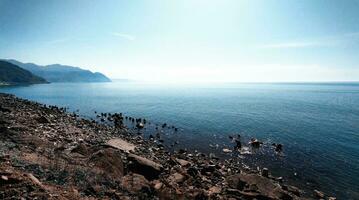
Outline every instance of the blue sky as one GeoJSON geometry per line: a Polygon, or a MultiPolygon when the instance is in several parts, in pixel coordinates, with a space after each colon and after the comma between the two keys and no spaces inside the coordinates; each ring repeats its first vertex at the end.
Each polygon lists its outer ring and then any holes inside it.
{"type": "Polygon", "coordinates": [[[183,0],[179,1],[157,0],[130,0],[126,1],[114,0],[89,1],[85,0],[0,0],[0,57],[41,64],[58,63],[77,66],[104,73],[112,78],[123,78],[153,81],[237,81],[241,82],[254,81],[359,81],[359,1],[305,0],[250,0],[246,1],[236,0],[183,0]]]}

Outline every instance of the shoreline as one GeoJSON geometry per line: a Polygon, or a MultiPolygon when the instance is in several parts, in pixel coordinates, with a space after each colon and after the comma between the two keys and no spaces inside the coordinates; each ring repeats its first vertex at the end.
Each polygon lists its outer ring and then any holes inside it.
{"type": "MultiPolygon", "coordinates": [[[[197,152],[187,152],[183,150],[172,152],[167,151],[162,144],[147,140],[121,126],[115,127],[80,118],[75,115],[67,113],[65,109],[54,106],[47,106],[34,102],[17,98],[13,95],[0,94],[0,127],[1,133],[0,159],[1,187],[0,197],[9,198],[19,196],[52,198],[61,197],[68,199],[83,199],[87,197],[92,197],[96,199],[229,199],[305,199],[317,198],[334,199],[318,191],[305,197],[302,190],[284,183],[280,177],[272,177],[266,169],[255,170],[242,168],[239,162],[233,159],[222,160],[197,152]],[[31,188],[30,191],[23,188],[31,188]]],[[[122,116],[117,115],[119,124],[122,116]]]]}

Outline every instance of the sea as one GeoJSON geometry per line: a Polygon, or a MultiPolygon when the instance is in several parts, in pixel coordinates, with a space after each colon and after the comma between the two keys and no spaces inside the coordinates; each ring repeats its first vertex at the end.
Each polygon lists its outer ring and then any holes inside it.
{"type": "MultiPolygon", "coordinates": [[[[284,181],[303,189],[309,195],[315,188],[340,199],[352,200],[359,199],[359,83],[217,83],[171,84],[121,81],[108,83],[57,83],[22,86],[12,86],[0,87],[0,92],[14,94],[19,97],[50,105],[55,105],[68,108],[69,112],[75,112],[85,118],[98,120],[95,115],[102,112],[118,113],[137,118],[145,118],[148,122],[142,134],[146,137],[157,132],[162,134],[168,148],[185,148],[189,150],[207,153],[222,158],[229,158],[237,159],[249,167],[256,168],[268,168],[272,175],[283,177],[284,181]],[[250,139],[255,138],[263,142],[263,146],[255,150],[251,149],[241,153],[224,153],[223,148],[234,149],[230,136],[238,137],[239,134],[243,148],[247,148],[250,139]],[[275,152],[272,143],[279,143],[283,145],[283,150],[280,154],[275,152]],[[161,127],[166,122],[166,128],[161,127]],[[173,127],[178,128],[176,132],[173,127]]],[[[125,122],[130,129],[135,126],[129,122],[125,122]]]]}

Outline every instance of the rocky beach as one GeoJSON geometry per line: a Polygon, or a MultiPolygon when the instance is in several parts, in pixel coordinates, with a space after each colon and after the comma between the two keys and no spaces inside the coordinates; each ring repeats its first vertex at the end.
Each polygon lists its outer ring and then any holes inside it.
{"type": "MultiPolygon", "coordinates": [[[[129,118],[119,113],[105,113],[99,114],[100,121],[81,118],[74,113],[67,112],[65,108],[40,104],[7,94],[0,94],[0,199],[259,199],[324,199],[333,200],[337,199],[316,190],[309,193],[286,183],[285,178],[272,176],[269,170],[265,168],[250,169],[244,166],[239,158],[220,159],[214,155],[182,149],[171,151],[162,144],[161,137],[154,135],[147,139],[126,127],[123,121],[129,118]],[[100,123],[105,120],[112,123],[100,123]]],[[[130,118],[136,123],[138,130],[147,125],[145,120],[130,118]]],[[[259,141],[253,140],[252,144],[256,146],[262,145],[259,141]]],[[[280,151],[283,145],[277,145],[275,150],[280,151]]],[[[223,149],[224,152],[236,151],[236,149],[223,149]]],[[[241,148],[239,143],[236,148],[241,148]]]]}

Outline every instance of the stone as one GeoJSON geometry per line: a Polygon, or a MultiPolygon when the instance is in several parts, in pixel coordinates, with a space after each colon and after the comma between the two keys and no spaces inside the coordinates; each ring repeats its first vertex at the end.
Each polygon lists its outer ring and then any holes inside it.
{"type": "Polygon", "coordinates": [[[162,188],[163,184],[162,182],[157,182],[154,186],[155,191],[156,190],[160,190],[162,188]]]}
{"type": "Polygon", "coordinates": [[[129,174],[125,176],[121,179],[121,186],[125,189],[131,193],[135,194],[141,191],[149,191],[151,190],[150,183],[145,177],[139,174],[133,173],[135,174],[129,174]]]}
{"type": "Polygon", "coordinates": [[[2,175],[1,178],[2,180],[7,181],[8,181],[8,177],[4,175],[2,175]]]}
{"type": "Polygon", "coordinates": [[[50,122],[45,116],[41,116],[37,118],[36,117],[37,122],[45,124],[46,123],[50,123],[50,122]]]}
{"type": "Polygon", "coordinates": [[[129,153],[128,158],[131,162],[128,166],[128,169],[133,172],[136,173],[140,174],[144,176],[149,180],[157,179],[159,175],[162,171],[163,167],[162,165],[155,162],[146,158],[134,154],[130,154],[129,153]]]}
{"type": "Polygon", "coordinates": [[[83,144],[80,144],[78,145],[70,151],[72,152],[70,153],[77,153],[83,155],[88,155],[89,152],[87,146],[83,144]]]}
{"type": "Polygon", "coordinates": [[[140,122],[136,124],[136,127],[139,129],[143,129],[144,128],[144,124],[140,122]]]}
{"type": "Polygon", "coordinates": [[[187,166],[191,163],[189,161],[182,159],[176,159],[177,162],[183,167],[187,166]]]}
{"type": "Polygon", "coordinates": [[[185,176],[182,175],[182,174],[175,172],[177,173],[172,174],[169,178],[169,182],[174,183],[180,183],[184,181],[185,180],[185,176]]]}
{"type": "Polygon", "coordinates": [[[124,174],[124,169],[123,162],[121,156],[116,150],[111,148],[106,148],[108,149],[103,149],[96,152],[90,157],[89,162],[94,164],[95,167],[100,170],[107,175],[115,179],[121,178],[124,174]]]}
{"type": "Polygon", "coordinates": [[[259,147],[264,143],[254,138],[253,137],[249,143],[251,146],[257,148],[259,147]]]}
{"type": "Polygon", "coordinates": [[[292,199],[291,195],[287,192],[282,189],[279,184],[274,183],[269,179],[259,175],[255,174],[249,174],[241,173],[235,175],[229,176],[226,180],[230,188],[236,189],[237,190],[247,192],[245,191],[250,191],[250,194],[248,192],[248,195],[257,195],[263,196],[272,199],[292,199]]]}
{"type": "Polygon", "coordinates": [[[325,195],[322,191],[316,190],[314,190],[314,195],[318,198],[322,199],[326,196],[325,195]]]}
{"type": "Polygon", "coordinates": [[[110,146],[121,150],[126,152],[130,152],[135,151],[136,146],[135,145],[124,140],[119,138],[115,138],[113,139],[112,139],[106,142],[106,144],[110,146]]]}
{"type": "Polygon", "coordinates": [[[262,170],[262,174],[261,172],[262,176],[267,177],[269,176],[269,172],[268,168],[263,168],[262,170]]]}
{"type": "Polygon", "coordinates": [[[227,148],[224,148],[223,151],[225,153],[231,153],[233,151],[227,148]]]}
{"type": "Polygon", "coordinates": [[[222,190],[220,187],[216,186],[211,186],[213,187],[209,188],[208,192],[210,196],[211,196],[215,194],[220,194],[222,190]]]}

